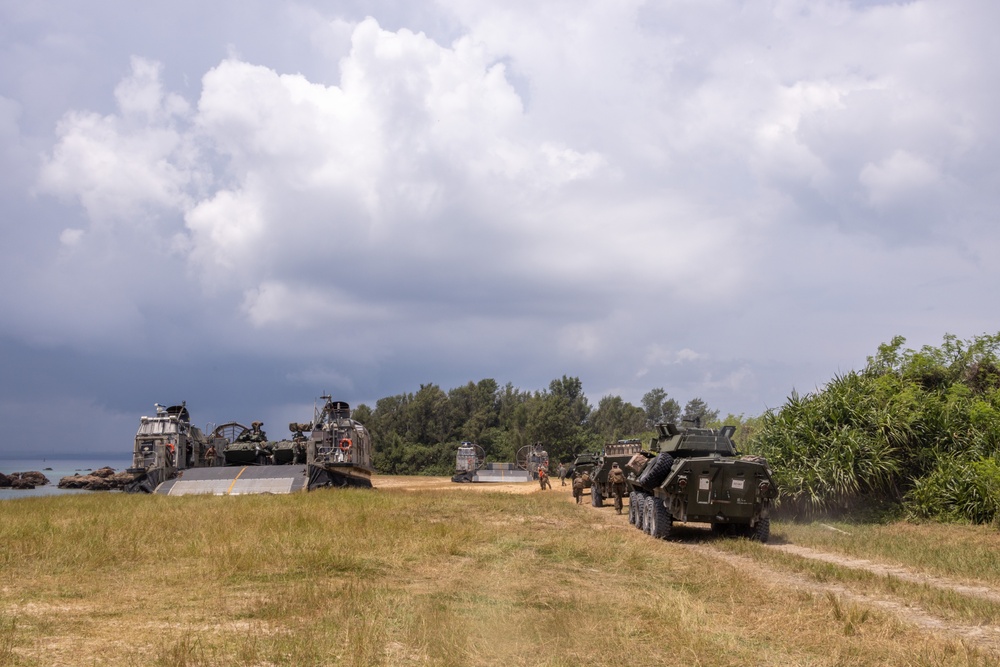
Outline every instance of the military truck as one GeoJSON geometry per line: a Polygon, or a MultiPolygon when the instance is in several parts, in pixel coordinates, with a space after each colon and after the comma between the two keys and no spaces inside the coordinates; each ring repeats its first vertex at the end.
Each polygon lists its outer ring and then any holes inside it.
{"type": "Polygon", "coordinates": [[[591,501],[593,507],[602,507],[604,500],[612,497],[612,486],[609,480],[609,473],[614,463],[617,463],[624,473],[626,466],[633,457],[642,451],[641,441],[637,439],[630,440],[620,440],[613,444],[606,444],[597,459],[591,471],[591,501]]]}
{"type": "Polygon", "coordinates": [[[633,465],[627,481],[631,487],[629,515],[630,523],[656,538],[665,539],[670,536],[675,521],[708,523],[716,533],[746,537],[761,542],[768,541],[770,527],[769,512],[778,493],[771,471],[763,457],[740,455],[732,442],[735,426],[725,426],[720,429],[678,426],[672,423],[656,424],[657,436],[650,442],[650,450],[639,455],[648,459],[641,467],[633,465]]]}

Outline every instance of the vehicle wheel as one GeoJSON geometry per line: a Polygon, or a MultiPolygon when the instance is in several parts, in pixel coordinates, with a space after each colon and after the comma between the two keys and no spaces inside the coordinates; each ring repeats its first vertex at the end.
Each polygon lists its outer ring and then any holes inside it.
{"type": "Polygon", "coordinates": [[[637,479],[637,483],[645,488],[650,489],[657,487],[665,480],[669,473],[673,464],[673,457],[669,454],[664,452],[657,455],[637,479]]]}
{"type": "Polygon", "coordinates": [[[670,536],[672,529],[672,517],[669,513],[662,499],[654,497],[651,515],[651,528],[650,533],[654,538],[661,539],[666,539],[670,536]]]}
{"type": "Polygon", "coordinates": [[[647,534],[652,535],[656,500],[657,500],[654,496],[648,495],[645,499],[643,516],[644,520],[643,525],[643,531],[647,534]]]}
{"type": "Polygon", "coordinates": [[[637,493],[631,492],[629,496],[628,520],[631,525],[636,525],[636,515],[637,511],[636,504],[637,493]]]}
{"type": "Polygon", "coordinates": [[[591,486],[592,506],[598,508],[603,507],[603,497],[598,486],[595,484],[591,486]]]}
{"type": "Polygon", "coordinates": [[[749,537],[751,540],[763,543],[767,542],[769,538],[769,525],[770,523],[769,518],[761,518],[751,530],[749,537]]]}
{"type": "Polygon", "coordinates": [[[647,496],[643,493],[636,493],[636,518],[635,525],[637,529],[644,530],[645,514],[645,504],[647,496]]]}

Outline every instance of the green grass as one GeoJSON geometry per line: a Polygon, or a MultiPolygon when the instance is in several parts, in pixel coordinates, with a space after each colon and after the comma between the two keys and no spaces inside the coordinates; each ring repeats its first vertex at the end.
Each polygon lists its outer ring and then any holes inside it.
{"type": "Polygon", "coordinates": [[[822,596],[769,585],[714,558],[711,553],[649,538],[605,513],[573,504],[567,493],[503,494],[457,490],[420,492],[346,490],[284,496],[174,498],[112,494],[25,499],[0,504],[0,665],[38,666],[51,664],[192,666],[227,665],[619,665],[985,665],[995,658],[898,622],[894,617],[822,596]]]}

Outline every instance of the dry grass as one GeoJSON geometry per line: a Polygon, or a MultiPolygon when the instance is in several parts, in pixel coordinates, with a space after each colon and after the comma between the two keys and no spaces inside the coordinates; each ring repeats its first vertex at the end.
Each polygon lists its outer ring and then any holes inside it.
{"type": "Polygon", "coordinates": [[[782,523],[775,526],[774,534],[779,538],[802,545],[874,560],[900,563],[939,575],[1000,586],[1000,534],[994,526],[974,525],[893,523],[884,525],[873,524],[865,525],[828,522],[803,523],[782,523]]]}
{"type": "Polygon", "coordinates": [[[199,665],[733,665],[988,665],[996,661],[955,640],[920,631],[887,614],[830,597],[770,583],[684,545],[654,541],[607,512],[573,504],[566,490],[512,494],[486,490],[486,485],[458,485],[413,494],[401,488],[320,492],[287,496],[169,498],[111,494],[27,499],[0,503],[0,665],[199,665]]]}

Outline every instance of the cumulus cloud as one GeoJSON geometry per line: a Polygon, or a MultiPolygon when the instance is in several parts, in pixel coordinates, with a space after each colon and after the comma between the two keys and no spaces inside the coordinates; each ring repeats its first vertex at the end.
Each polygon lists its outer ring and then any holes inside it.
{"type": "Polygon", "coordinates": [[[922,158],[899,149],[890,156],[876,164],[869,163],[862,168],[859,178],[867,190],[869,199],[873,206],[882,208],[913,198],[922,198],[928,190],[937,189],[941,183],[941,175],[939,170],[922,158]]]}
{"type": "Polygon", "coordinates": [[[92,112],[76,111],[67,114],[57,128],[59,142],[41,169],[38,187],[42,191],[69,198],[78,198],[94,225],[105,225],[113,223],[136,224],[136,220],[159,212],[181,210],[188,202],[200,171],[197,152],[185,135],[184,124],[189,112],[187,103],[177,95],[163,93],[159,78],[160,65],[139,58],[132,58],[132,74],[122,81],[114,91],[119,113],[105,117],[92,112]]]}
{"type": "MultiPolygon", "coordinates": [[[[928,333],[951,319],[973,327],[974,286],[997,281],[987,257],[997,248],[991,213],[998,203],[995,120],[1000,100],[989,65],[998,53],[988,26],[1000,11],[986,1],[884,3],[790,0],[756,3],[448,2],[369,18],[307,2],[290,9],[268,40],[310,46],[317,59],[296,63],[217,33],[201,46],[205,68],[182,72],[192,85],[180,89],[176,53],[133,53],[128,74],[107,90],[113,109],[61,108],[54,136],[46,140],[36,191],[71,203],[32,230],[34,294],[4,296],[20,335],[34,327],[70,345],[85,313],[101,313],[83,327],[94,339],[161,341],[192,357],[227,348],[261,359],[292,360],[284,378],[319,378],[378,395],[390,392],[365,377],[457,373],[462,383],[476,373],[544,386],[551,377],[579,373],[595,395],[607,387],[629,387],[634,401],[651,386],[677,385],[755,407],[784,396],[790,385],[815,386],[810,350],[819,346],[824,359],[848,365],[906,327],[928,333]],[[166,328],[150,293],[188,314],[191,324],[166,328]]],[[[0,100],[0,140],[24,148],[17,122],[21,100],[0,100]]]]}

